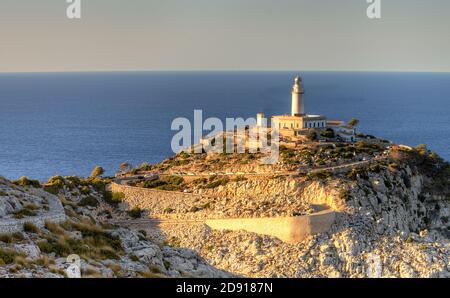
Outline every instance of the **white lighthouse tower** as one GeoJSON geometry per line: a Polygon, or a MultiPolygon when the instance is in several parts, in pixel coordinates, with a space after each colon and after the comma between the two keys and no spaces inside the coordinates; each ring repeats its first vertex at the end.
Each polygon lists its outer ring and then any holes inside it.
{"type": "Polygon", "coordinates": [[[292,116],[304,115],[304,88],[302,82],[302,80],[298,75],[295,79],[292,92],[292,116]]]}

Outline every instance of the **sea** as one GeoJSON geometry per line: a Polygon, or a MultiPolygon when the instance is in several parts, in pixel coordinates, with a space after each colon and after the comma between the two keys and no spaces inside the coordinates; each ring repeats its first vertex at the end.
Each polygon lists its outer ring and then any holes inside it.
{"type": "Polygon", "coordinates": [[[97,164],[104,167],[107,175],[113,175],[124,161],[136,166],[144,162],[156,163],[172,155],[171,140],[177,131],[171,129],[172,120],[181,117],[192,119],[195,109],[202,109],[204,118],[217,117],[223,120],[228,117],[255,117],[256,112],[263,112],[266,116],[290,113],[292,81],[296,75],[301,75],[305,88],[305,109],[308,114],[324,114],[329,118],[347,121],[354,117],[361,120],[357,131],[413,146],[423,143],[446,159],[450,161],[450,73],[345,72],[247,72],[107,72],[63,73],[0,73],[0,175],[13,180],[23,176],[43,181],[54,175],[88,175],[97,164]]]}

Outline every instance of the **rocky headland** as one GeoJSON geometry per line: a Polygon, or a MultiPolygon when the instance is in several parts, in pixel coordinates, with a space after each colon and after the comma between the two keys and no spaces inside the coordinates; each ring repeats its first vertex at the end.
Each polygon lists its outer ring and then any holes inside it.
{"type": "Polygon", "coordinates": [[[450,277],[449,249],[450,229],[450,165],[424,146],[413,148],[380,142],[361,141],[354,144],[313,144],[296,147],[281,147],[281,162],[270,166],[257,164],[261,154],[197,154],[181,153],[155,165],[146,164],[130,169],[126,164],[117,179],[104,178],[54,177],[44,184],[24,178],[13,183],[4,179],[0,179],[0,277],[63,277],[68,264],[66,258],[72,254],[80,255],[83,276],[102,277],[231,277],[450,277]],[[258,234],[243,230],[215,230],[204,222],[209,219],[270,218],[306,216],[321,210],[332,210],[336,215],[335,223],[325,232],[313,233],[298,243],[287,243],[272,235],[258,234]]]}

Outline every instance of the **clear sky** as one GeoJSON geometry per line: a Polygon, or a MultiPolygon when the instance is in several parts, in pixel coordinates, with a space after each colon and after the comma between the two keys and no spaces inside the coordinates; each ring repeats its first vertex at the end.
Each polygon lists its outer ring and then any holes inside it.
{"type": "Polygon", "coordinates": [[[67,5],[66,0],[0,0],[0,72],[31,71],[151,70],[356,70],[403,71],[450,71],[450,0],[382,0],[382,20],[369,20],[366,15],[367,0],[82,0],[82,20],[67,20],[65,12],[67,5]]]}

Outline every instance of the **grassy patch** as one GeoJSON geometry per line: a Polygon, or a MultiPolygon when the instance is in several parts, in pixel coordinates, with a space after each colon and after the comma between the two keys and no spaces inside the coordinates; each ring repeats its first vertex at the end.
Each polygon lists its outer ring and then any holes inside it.
{"type": "Polygon", "coordinates": [[[92,196],[88,196],[83,198],[79,201],[78,205],[84,207],[88,206],[93,207],[97,207],[99,204],[98,200],[94,197],[92,196]]]}
{"type": "Polygon", "coordinates": [[[170,176],[162,179],[149,181],[145,181],[142,185],[144,188],[156,189],[161,190],[172,191],[176,191],[180,190],[184,182],[184,178],[177,176],[170,176]]]}
{"type": "Polygon", "coordinates": [[[86,221],[82,222],[71,222],[67,221],[60,227],[70,231],[80,231],[82,235],[82,240],[76,240],[71,238],[65,234],[49,234],[45,235],[45,240],[41,241],[37,243],[42,252],[47,253],[54,253],[59,256],[65,257],[71,254],[77,254],[86,259],[104,260],[107,259],[119,259],[119,254],[123,254],[123,249],[119,238],[113,236],[99,226],[86,221]]]}
{"type": "Polygon", "coordinates": [[[329,171],[316,171],[318,172],[309,173],[308,176],[311,179],[315,179],[324,180],[330,178],[332,175],[333,174],[329,171]]]}
{"type": "Polygon", "coordinates": [[[228,179],[230,178],[226,177],[224,178],[218,179],[211,182],[206,185],[205,188],[209,189],[213,189],[218,187],[220,186],[224,186],[228,184],[230,180],[228,179]]]}
{"type": "Polygon", "coordinates": [[[31,222],[28,222],[24,223],[24,224],[23,228],[25,232],[34,233],[39,233],[39,229],[36,225],[31,222]]]}
{"type": "Polygon", "coordinates": [[[39,181],[37,180],[31,180],[24,176],[19,179],[20,180],[13,181],[13,184],[21,186],[31,186],[37,188],[41,187],[41,185],[39,181]]]}
{"type": "Polygon", "coordinates": [[[106,191],[104,194],[104,201],[113,206],[117,206],[119,203],[123,202],[124,197],[125,199],[125,194],[121,192],[114,192],[106,191]]]}
{"type": "Polygon", "coordinates": [[[19,242],[23,240],[24,240],[24,235],[23,237],[22,233],[12,233],[10,234],[0,234],[0,242],[8,243],[9,244],[19,242]]]}
{"type": "Polygon", "coordinates": [[[10,249],[6,249],[0,248],[0,265],[5,265],[15,263],[17,258],[20,257],[24,257],[24,254],[21,254],[15,251],[10,249]]]}
{"type": "Polygon", "coordinates": [[[131,217],[135,219],[143,217],[142,216],[143,211],[138,207],[134,207],[134,208],[130,210],[127,212],[130,217],[131,217]]]}

